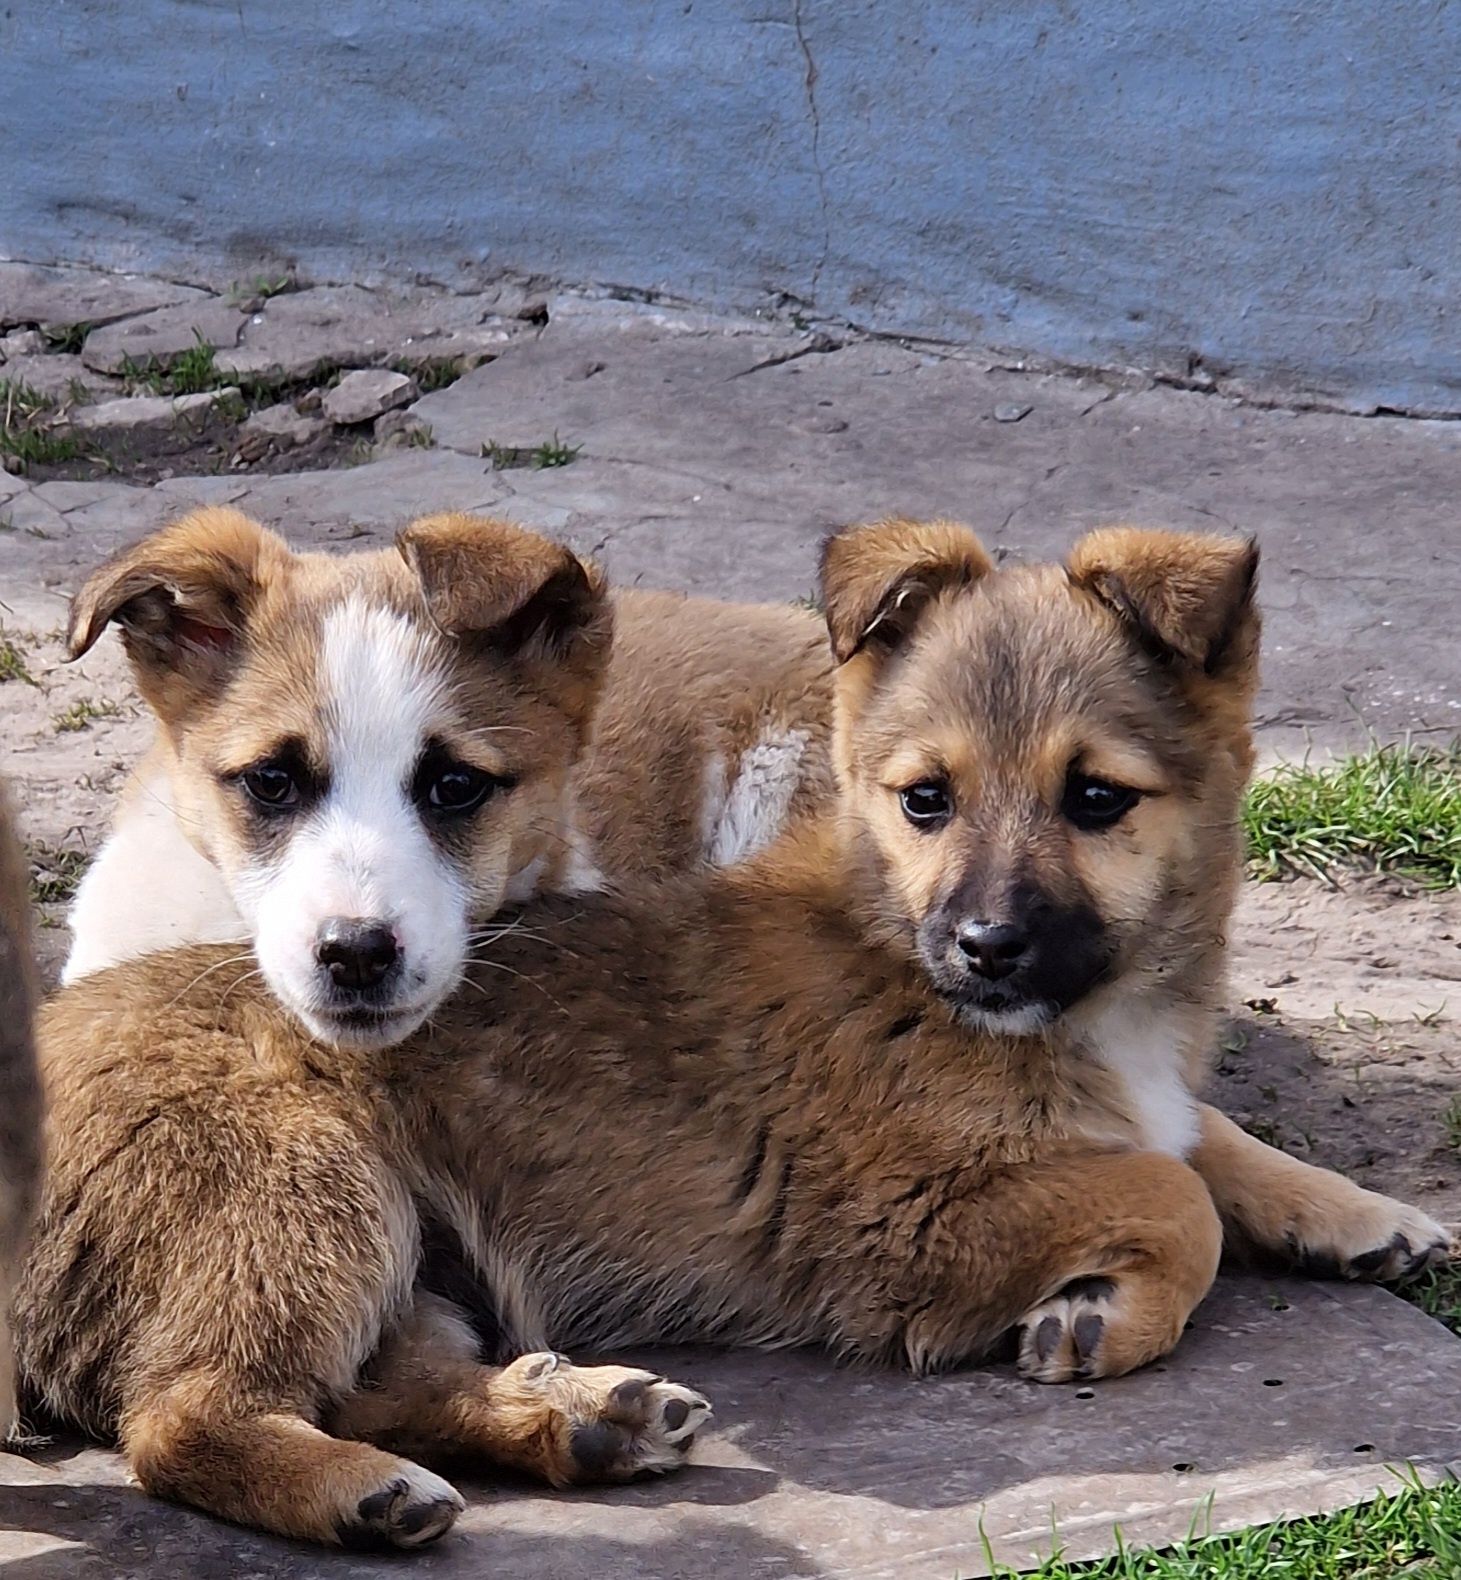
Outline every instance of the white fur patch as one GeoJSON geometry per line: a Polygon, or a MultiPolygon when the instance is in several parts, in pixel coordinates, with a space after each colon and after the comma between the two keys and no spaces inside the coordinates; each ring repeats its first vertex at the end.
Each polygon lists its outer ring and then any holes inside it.
{"type": "MultiPolygon", "coordinates": [[[[708,840],[707,857],[716,866],[730,866],[769,846],[784,829],[799,782],[811,733],[800,728],[768,732],[742,753],[734,780],[725,793],[708,840]]],[[[708,775],[707,792],[724,782],[725,767],[718,757],[712,759],[708,775]]]]}
{"type": "Polygon", "coordinates": [[[974,1006],[961,1004],[957,1006],[956,1013],[961,1022],[972,1029],[1008,1036],[1029,1036],[1050,1025],[1053,1018],[1052,1012],[1045,1004],[1037,1003],[1009,1010],[991,1011],[974,1006]]]}
{"type": "Polygon", "coordinates": [[[398,1038],[420,1024],[458,980],[465,954],[470,896],[466,884],[437,851],[410,796],[410,780],[441,703],[447,672],[434,634],[394,612],[354,597],[325,618],[319,668],[320,707],[327,743],[328,790],[321,802],[302,816],[282,855],[236,877],[235,893],[254,934],[257,958],[272,988],[316,1034],[331,1036],[330,1023],[319,1019],[323,988],[315,951],[321,924],[332,916],[377,921],[395,931],[403,965],[391,1034],[398,1038]]]}
{"type": "Polygon", "coordinates": [[[68,917],[73,942],[60,979],[66,984],[129,959],[190,943],[241,941],[248,933],[217,869],[188,842],[178,822],[169,777],[160,772],[146,780],[124,804],[116,825],[80,883],[68,917]]]}
{"type": "Polygon", "coordinates": [[[1084,1039],[1091,1056],[1120,1080],[1126,1097],[1125,1108],[1139,1128],[1143,1147],[1182,1158],[1187,1157],[1198,1141],[1200,1125],[1198,1106],[1184,1078],[1184,1052],[1173,1022],[1168,1022],[1160,1013],[1141,1007],[1112,1007],[1098,1016],[1084,1039]]]}

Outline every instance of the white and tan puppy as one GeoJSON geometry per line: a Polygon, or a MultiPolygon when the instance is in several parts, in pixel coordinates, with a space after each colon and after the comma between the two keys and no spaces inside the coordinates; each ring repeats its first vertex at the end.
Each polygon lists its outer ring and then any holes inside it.
{"type": "Polygon", "coordinates": [[[453,514],[420,519],[402,532],[396,553],[293,554],[280,538],[232,510],[199,509],[98,569],[74,601],[70,651],[84,654],[111,621],[119,624],[140,691],[157,716],[160,731],[74,904],[67,983],[127,959],[186,942],[249,942],[271,990],[315,1034],[335,1041],[396,1039],[423,1021],[459,979],[475,924],[540,890],[574,892],[597,886],[605,873],[670,871],[704,859],[738,861],[771,841],[794,805],[825,793],[828,662],[816,620],[803,610],[710,604],[656,592],[603,597],[599,573],[561,546],[501,522],[453,514]],[[528,636],[562,669],[557,632],[585,598],[596,599],[596,624],[574,626],[574,641],[613,654],[578,700],[573,746],[592,736],[588,761],[523,772],[524,760],[562,736],[557,717],[525,720],[515,733],[477,730],[475,705],[456,680],[480,638],[454,625],[462,598],[481,595],[488,575],[505,613],[500,641],[528,636]],[[486,866],[450,835],[466,814],[493,796],[511,807],[486,866]],[[420,582],[427,601],[403,599],[403,582],[420,582]]]}

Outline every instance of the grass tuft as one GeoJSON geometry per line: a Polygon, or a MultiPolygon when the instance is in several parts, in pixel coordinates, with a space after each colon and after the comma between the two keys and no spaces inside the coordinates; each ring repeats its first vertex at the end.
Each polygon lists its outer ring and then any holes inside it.
{"type": "Polygon", "coordinates": [[[13,640],[0,633],[0,683],[19,681],[34,687],[40,685],[29,670],[21,650],[13,640]]]}
{"type": "MultiPolygon", "coordinates": [[[[1123,1550],[1108,1559],[1072,1564],[1058,1557],[1028,1573],[1025,1580],[1454,1580],[1461,1572],[1461,1485],[1451,1481],[1429,1489],[1411,1477],[1405,1486],[1370,1503],[1334,1514],[1257,1527],[1232,1535],[1193,1538],[1161,1552],[1123,1550]]],[[[1014,1580],[1016,1570],[990,1565],[998,1580],[1014,1580]]]]}
{"type": "Polygon", "coordinates": [[[201,393],[221,387],[228,382],[215,366],[216,348],[195,332],[195,342],[192,347],[165,360],[150,355],[143,363],[124,355],[120,373],[130,395],[144,390],[155,395],[177,396],[201,393]]]}
{"type": "Polygon", "coordinates": [[[1251,876],[1267,881],[1298,872],[1332,883],[1336,869],[1351,866],[1396,873],[1433,889],[1461,888],[1461,742],[1442,749],[1388,744],[1326,766],[1286,765],[1251,785],[1242,814],[1251,876]]]}
{"type": "Polygon", "coordinates": [[[1448,1328],[1461,1335],[1461,1263],[1452,1262],[1432,1270],[1421,1278],[1399,1288],[1397,1292],[1448,1328]]]}
{"type": "Polygon", "coordinates": [[[24,473],[37,464],[52,464],[69,460],[79,453],[80,447],[74,438],[54,431],[46,425],[55,404],[52,400],[21,381],[0,381],[0,455],[12,457],[24,473]]]}
{"type": "Polygon", "coordinates": [[[79,354],[89,333],[94,326],[91,322],[82,321],[71,324],[42,325],[40,331],[50,352],[75,355],[79,354]]]}
{"type": "Polygon", "coordinates": [[[85,730],[96,720],[120,717],[122,710],[120,704],[108,699],[93,700],[82,697],[53,718],[53,726],[56,733],[70,733],[85,730]]]}
{"type": "Polygon", "coordinates": [[[529,467],[536,469],[548,469],[566,466],[572,463],[581,451],[582,445],[566,445],[555,432],[550,440],[546,440],[536,446],[504,446],[490,440],[480,446],[481,457],[490,461],[493,471],[529,467]]]}
{"type": "Polygon", "coordinates": [[[37,904],[49,904],[65,902],[72,898],[90,862],[90,857],[82,851],[43,844],[33,846],[30,853],[31,875],[30,889],[32,901],[37,904]]]}

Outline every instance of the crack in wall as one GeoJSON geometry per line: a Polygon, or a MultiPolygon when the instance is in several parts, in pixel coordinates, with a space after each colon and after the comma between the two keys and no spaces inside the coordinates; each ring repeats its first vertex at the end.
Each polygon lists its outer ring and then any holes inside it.
{"type": "Polygon", "coordinates": [[[811,157],[817,185],[822,231],[821,253],[813,268],[810,283],[810,294],[814,302],[820,285],[820,279],[830,254],[830,216],[826,176],[821,154],[821,134],[820,115],[816,97],[816,88],[819,72],[805,32],[803,20],[803,0],[793,0],[792,25],[799,48],[805,62],[804,89],[808,113],[811,123],[811,157]]]}

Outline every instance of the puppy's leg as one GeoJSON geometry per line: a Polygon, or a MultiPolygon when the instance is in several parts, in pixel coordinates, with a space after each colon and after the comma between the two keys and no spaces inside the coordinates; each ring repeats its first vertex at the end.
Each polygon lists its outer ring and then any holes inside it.
{"type": "MultiPolygon", "coordinates": [[[[84,1042],[52,1059],[54,1160],[16,1311],[23,1375],[57,1414],[99,1434],[115,1432],[142,1488],[222,1517],[308,1541],[416,1546],[443,1533],[462,1505],[452,1488],[422,1467],[363,1444],[339,1441],[319,1429],[324,1409],[355,1386],[362,1367],[407,1306],[420,1248],[413,1199],[372,1134],[369,1109],[353,1103],[336,1082],[264,1081],[252,1070],[172,1092],[137,1082],[135,1066],[94,1072],[84,1042]]],[[[175,1046],[163,1071],[174,1069],[187,1050],[175,1046]]],[[[267,1052],[267,1021],[255,1046],[267,1052]]]]}
{"type": "Polygon", "coordinates": [[[218,1378],[197,1374],[133,1411],[123,1423],[122,1443],[140,1486],[151,1494],[197,1507],[229,1520],[295,1538],[355,1547],[417,1547],[445,1534],[464,1505],[454,1487],[420,1466],[362,1443],[339,1441],[292,1411],[241,1398],[218,1378]]]}
{"type": "Polygon", "coordinates": [[[553,1353],[528,1354],[499,1369],[479,1363],[476,1338],[455,1308],[435,1296],[418,1294],[414,1309],[403,1326],[386,1341],[370,1369],[367,1385],[345,1398],[329,1423],[339,1435],[376,1443],[430,1463],[484,1461],[522,1471],[555,1485],[624,1481],[644,1472],[663,1472],[681,1467],[696,1432],[710,1415],[709,1403],[698,1393],[641,1370],[613,1366],[580,1367],[553,1353]]]}
{"type": "Polygon", "coordinates": [[[911,1363],[921,1371],[987,1353],[1012,1326],[1018,1335],[1020,1371],[1037,1382],[1120,1375],[1171,1351],[1215,1276],[1221,1252],[1221,1224],[1201,1178],[1179,1160],[1157,1153],[1085,1153],[1009,1170],[957,1199],[922,1207],[918,1253],[894,1294],[913,1315],[900,1334],[911,1363]]]}
{"type": "Polygon", "coordinates": [[[1361,1187],[1335,1173],[1294,1159],[1255,1139],[1212,1106],[1201,1108],[1201,1138],[1191,1161],[1206,1182],[1223,1219],[1230,1248],[1261,1265],[1296,1269],[1320,1276],[1385,1281],[1406,1280],[1447,1259],[1451,1240],[1445,1229],[1420,1210],[1361,1187]]]}

